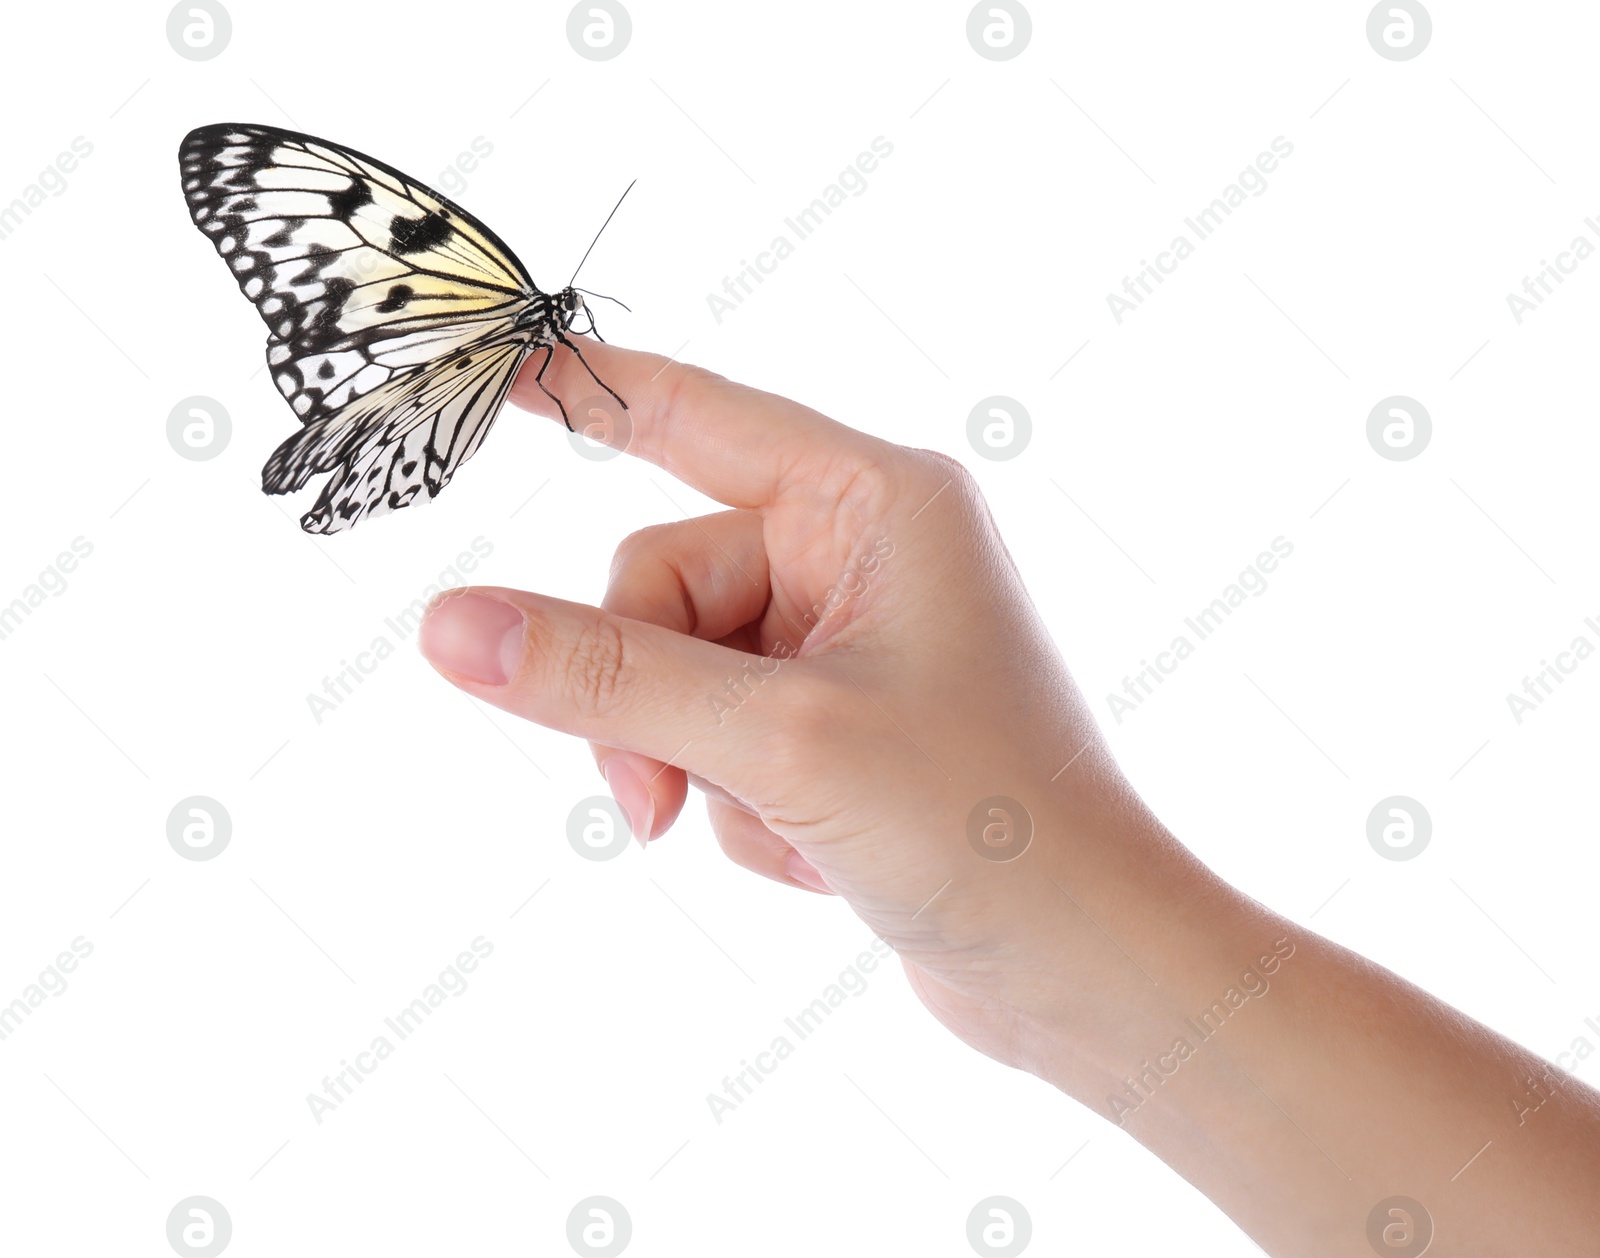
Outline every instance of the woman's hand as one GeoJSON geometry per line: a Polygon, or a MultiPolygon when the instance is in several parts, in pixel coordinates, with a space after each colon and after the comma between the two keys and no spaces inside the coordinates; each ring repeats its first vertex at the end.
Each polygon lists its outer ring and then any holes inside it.
{"type": "MultiPolygon", "coordinates": [[[[427,658],[463,690],[541,724],[586,738],[641,841],[657,839],[680,812],[690,782],[703,789],[721,846],[740,865],[796,887],[836,892],[899,955],[920,998],[945,1025],[983,1053],[1038,1074],[1127,1130],[1207,1194],[1272,1254],[1420,1253],[1421,1209],[1442,1253],[1592,1253],[1600,1227],[1600,1095],[1427,994],[1256,904],[1217,879],[1161,827],[1121,776],[1036,613],[973,482],[951,458],[877,441],[796,404],[651,355],[584,342],[585,357],[632,406],[628,450],[730,507],[725,513],[646,529],[622,542],[601,610],[511,589],[465,588],[434,603],[420,632],[427,658]],[[1412,1247],[1379,1249],[1399,1227],[1412,1247]]],[[[570,354],[559,355],[545,380],[583,423],[599,388],[570,354]]],[[[556,409],[527,374],[513,397],[548,415],[556,409]]]]}
{"type": "MultiPolygon", "coordinates": [[[[1100,851],[1102,814],[1143,815],[1117,772],[966,471],[949,457],[881,442],[790,401],[658,357],[585,342],[585,357],[631,405],[629,450],[731,508],[728,512],[646,528],[619,546],[601,611],[505,588],[455,591],[434,607],[421,634],[425,654],[461,688],[518,715],[590,739],[600,769],[642,842],[658,838],[678,816],[690,781],[707,793],[711,823],[726,854],[746,868],[797,887],[838,893],[901,957],[920,996],[952,1030],[986,1053],[1028,1067],[1030,1028],[1079,1000],[1079,985],[1060,968],[1081,952],[1087,971],[1103,970],[1109,945],[1074,896],[1120,914],[1114,898],[1137,889],[1109,875],[1127,864],[1168,867],[1181,854],[1149,826],[1138,842],[1100,851]]],[[[560,353],[545,379],[579,419],[598,388],[570,354],[560,353]]],[[[556,409],[527,374],[513,399],[553,417],[556,409]]],[[[1087,1030],[1093,1005],[1072,1015],[1087,1030]]]]}

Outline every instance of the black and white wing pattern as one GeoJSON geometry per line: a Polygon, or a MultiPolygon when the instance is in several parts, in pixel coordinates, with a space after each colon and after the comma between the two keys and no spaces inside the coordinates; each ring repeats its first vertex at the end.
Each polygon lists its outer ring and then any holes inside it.
{"type": "Polygon", "coordinates": [[[434,498],[448,484],[456,469],[476,452],[501,407],[528,351],[526,341],[484,341],[437,365],[397,377],[336,411],[317,419],[279,446],[263,469],[263,484],[268,492],[285,493],[301,489],[317,474],[334,473],[301,523],[306,531],[328,533],[350,528],[362,520],[434,498]]]}
{"type": "Polygon", "coordinates": [[[528,352],[561,341],[581,298],[557,301],[539,290],[513,253],[493,232],[440,194],[375,159],[314,137],[260,125],[227,123],[202,127],[185,136],[179,154],[184,193],[195,225],[209,238],[268,327],[267,361],[274,382],[305,427],[276,451],[263,470],[263,490],[280,494],[301,488],[317,473],[335,473],[301,523],[307,531],[329,533],[436,495],[483,440],[528,352]]]}

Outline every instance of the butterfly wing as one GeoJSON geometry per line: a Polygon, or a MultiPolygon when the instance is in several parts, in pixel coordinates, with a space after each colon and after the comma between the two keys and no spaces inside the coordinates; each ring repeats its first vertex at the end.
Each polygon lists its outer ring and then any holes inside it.
{"type": "Polygon", "coordinates": [[[504,401],[529,346],[522,338],[483,342],[431,367],[379,386],[340,410],[311,422],[278,448],[263,470],[263,489],[272,494],[302,489],[316,474],[335,472],[300,525],[308,532],[331,533],[345,530],[365,519],[432,499],[448,484],[456,469],[477,450],[504,401]]]}
{"type": "Polygon", "coordinates": [[[185,196],[197,227],[210,239],[269,328],[268,361],[274,382],[303,423],[312,422],[374,389],[482,338],[487,329],[510,319],[538,290],[515,255],[494,233],[445,197],[377,160],[315,137],[259,125],[223,123],[200,128],[186,135],[179,152],[185,196]]]}
{"type": "Polygon", "coordinates": [[[208,236],[269,328],[267,359],[275,383],[305,427],[276,451],[262,472],[265,492],[284,493],[303,488],[315,474],[333,473],[301,527],[314,532],[340,532],[363,519],[434,498],[484,439],[532,339],[515,321],[532,304],[545,311],[550,304],[500,237],[445,197],[374,158],[311,136],[259,125],[226,123],[199,128],[186,136],[179,151],[183,186],[193,221],[208,236]]]}

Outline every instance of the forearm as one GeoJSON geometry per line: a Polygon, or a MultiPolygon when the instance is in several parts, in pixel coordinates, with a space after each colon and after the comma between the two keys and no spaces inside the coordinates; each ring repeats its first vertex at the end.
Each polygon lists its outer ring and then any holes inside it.
{"type": "Polygon", "coordinates": [[[1127,959],[1106,951],[1110,982],[1121,989],[1120,1016],[1086,1030],[1084,1020],[1063,1018],[1041,1035],[1034,1071],[1122,1127],[1201,1189],[1273,1256],[1372,1255],[1367,1220],[1381,1201],[1403,1196],[1421,1204],[1433,1223],[1433,1255],[1600,1254],[1600,1094],[1384,969],[1253,904],[1137,824],[1113,849],[1147,854],[1114,883],[1076,892],[1083,912],[1098,916],[1127,959]]]}

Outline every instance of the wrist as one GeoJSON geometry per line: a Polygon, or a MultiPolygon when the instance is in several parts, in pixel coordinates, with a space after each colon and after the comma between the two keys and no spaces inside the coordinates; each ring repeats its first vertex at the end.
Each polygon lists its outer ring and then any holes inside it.
{"type": "Polygon", "coordinates": [[[1046,902],[1034,911],[1039,924],[1010,1000],[1018,1026],[1017,1063],[1119,1125],[1154,1099],[1204,1045],[1268,993],[1282,967],[1293,964],[1295,944],[1284,923],[1221,880],[1174,839],[1137,799],[1096,817],[1064,816],[1052,822],[1059,839],[1044,852],[1033,888],[1046,902]]]}

